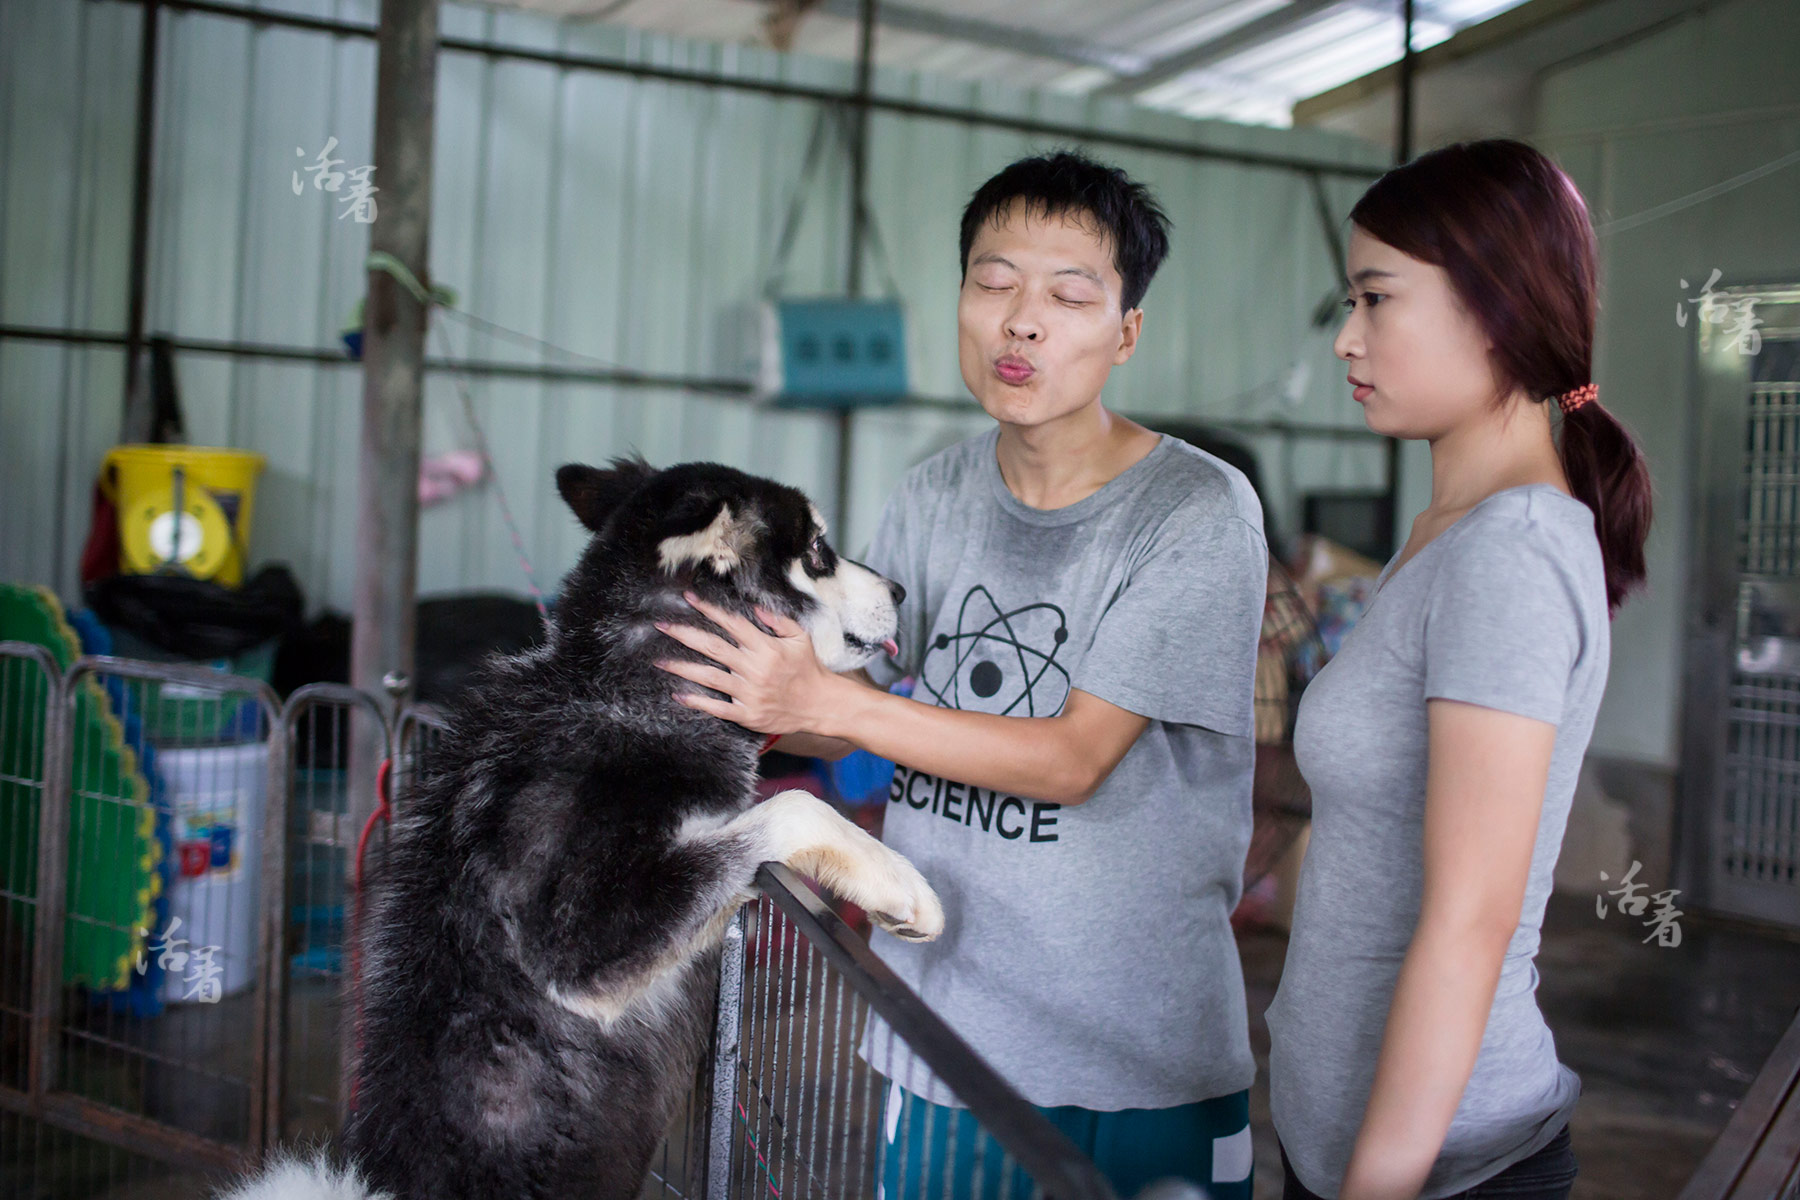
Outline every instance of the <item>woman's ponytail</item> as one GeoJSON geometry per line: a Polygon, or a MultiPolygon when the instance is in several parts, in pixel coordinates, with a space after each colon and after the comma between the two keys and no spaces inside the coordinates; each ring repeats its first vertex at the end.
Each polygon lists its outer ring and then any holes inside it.
{"type": "Polygon", "coordinates": [[[1604,564],[1609,613],[1614,613],[1630,593],[1642,586],[1646,576],[1644,549],[1652,517],[1652,491],[1647,463],[1630,431],[1611,413],[1593,400],[1562,414],[1559,455],[1573,494],[1593,511],[1604,564]]]}

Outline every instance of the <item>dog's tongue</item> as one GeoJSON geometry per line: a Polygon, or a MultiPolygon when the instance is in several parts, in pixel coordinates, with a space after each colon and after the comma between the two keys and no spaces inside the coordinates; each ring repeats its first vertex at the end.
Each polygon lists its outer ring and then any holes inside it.
{"type": "Polygon", "coordinates": [[[891,657],[897,658],[899,650],[896,640],[890,638],[882,641],[882,647],[887,654],[891,657]]]}

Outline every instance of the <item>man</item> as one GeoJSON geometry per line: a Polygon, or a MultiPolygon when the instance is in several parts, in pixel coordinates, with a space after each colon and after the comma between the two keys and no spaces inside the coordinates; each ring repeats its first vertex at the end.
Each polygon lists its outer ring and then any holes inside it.
{"type": "MultiPolygon", "coordinates": [[[[944,899],[947,933],[929,945],[876,938],[878,953],[1003,1075],[1097,1161],[1123,1196],[1165,1175],[1192,1178],[1221,1200],[1251,1196],[1248,1089],[1254,1075],[1242,978],[1228,916],[1236,905],[1252,826],[1253,677],[1268,565],[1259,502],[1244,476],[1218,459],[1110,413],[1101,396],[1110,373],[1135,353],[1143,323],[1142,298],[1167,249],[1166,220],[1147,191],[1118,170],[1065,152],[1015,162],[976,191],[962,217],[958,352],[964,381],[997,426],[912,468],[883,509],[867,565],[904,585],[898,657],[850,678],[825,673],[796,624],[770,618],[776,636],[705,606],[738,644],[684,627],[669,632],[730,670],[672,662],[667,669],[732,698],[686,694],[686,703],[780,738],[784,751],[831,756],[858,746],[897,762],[883,838],[912,859],[944,899]],[[910,700],[879,688],[908,674],[918,679],[910,700]]],[[[884,1187],[892,1197],[942,1177],[949,1122],[965,1121],[953,1144],[974,1145],[973,1127],[940,1083],[910,1071],[894,1082],[886,1128],[934,1129],[935,1158],[889,1153],[884,1187]]]]}

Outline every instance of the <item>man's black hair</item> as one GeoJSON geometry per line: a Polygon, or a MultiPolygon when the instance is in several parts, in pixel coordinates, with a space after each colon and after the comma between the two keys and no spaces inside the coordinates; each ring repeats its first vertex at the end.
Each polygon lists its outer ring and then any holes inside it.
{"type": "Polygon", "coordinates": [[[981,227],[1015,201],[1024,201],[1032,215],[1051,217],[1067,214],[1084,215],[1096,223],[1112,243],[1115,266],[1122,280],[1121,309],[1127,312],[1139,305],[1168,250],[1169,220],[1145,186],[1133,180],[1120,169],[1097,162],[1078,152],[1063,151],[1017,160],[989,179],[973,194],[962,215],[960,244],[962,269],[966,273],[971,247],[981,227]]]}

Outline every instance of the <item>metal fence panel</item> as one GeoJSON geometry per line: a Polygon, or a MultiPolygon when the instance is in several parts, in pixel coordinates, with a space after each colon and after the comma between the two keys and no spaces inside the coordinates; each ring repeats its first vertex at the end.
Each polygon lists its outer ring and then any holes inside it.
{"type": "Polygon", "coordinates": [[[676,1111],[662,1142],[656,1150],[639,1194],[639,1200],[700,1200],[707,1195],[709,1153],[714,1070],[711,1048],[698,1063],[692,1085],[676,1111]]]}
{"type": "MultiPolygon", "coordinates": [[[[280,707],[268,685],[203,669],[96,658],[81,660],[67,673],[59,720],[67,737],[65,945],[46,937],[38,964],[42,1019],[59,1032],[46,1050],[44,1086],[147,1122],[146,1136],[163,1126],[211,1144],[225,1155],[261,1149],[272,952],[271,917],[278,909],[285,856],[285,756],[275,733],[280,707]],[[61,958],[61,978],[46,967],[61,958]]],[[[47,899],[65,863],[39,863],[47,899]]],[[[171,1151],[196,1148],[185,1139],[167,1142],[171,1151]]]]}
{"type": "Polygon", "coordinates": [[[34,980],[32,947],[38,907],[37,862],[31,848],[36,845],[47,785],[47,735],[59,674],[54,659],[42,647],[21,643],[0,643],[0,1087],[22,1094],[29,1090],[30,1026],[34,980]]]}
{"type": "Polygon", "coordinates": [[[449,730],[446,715],[434,706],[416,703],[403,709],[395,722],[393,763],[390,778],[390,791],[396,811],[405,804],[405,791],[431,764],[449,730]]]}
{"type": "Polygon", "coordinates": [[[19,944],[21,911],[29,907],[29,964],[16,987],[28,989],[21,1091],[16,1020],[7,1020],[9,1073],[0,1102],[11,1114],[0,1129],[0,1165],[10,1194],[59,1197],[93,1194],[118,1181],[239,1168],[262,1149],[273,928],[269,918],[283,868],[286,783],[284,749],[273,737],[279,705],[268,685],[200,668],[86,657],[56,675],[50,658],[8,646],[0,676],[8,863],[7,954],[19,944]],[[17,682],[23,658],[38,658],[35,680],[17,682]]]}
{"type": "Polygon", "coordinates": [[[748,910],[736,1096],[730,1099],[742,1134],[734,1143],[728,1195],[742,1200],[861,1197],[903,1200],[1019,1200],[1042,1195],[1064,1200],[1110,1200],[1113,1191],[1095,1166],[995,1073],[882,962],[836,912],[792,870],[767,863],[757,875],[761,896],[748,910]],[[920,1097],[932,1076],[955,1096],[962,1112],[921,1104],[920,1097]]]}
{"type": "Polygon", "coordinates": [[[196,1200],[209,1195],[218,1175],[172,1165],[163,1158],[129,1150],[102,1134],[92,1133],[58,1116],[55,1123],[8,1109],[0,1109],[0,1194],[11,1200],[78,1200],[89,1197],[129,1197],[133,1200],[196,1200]]]}
{"type": "Polygon", "coordinates": [[[354,1033],[343,1002],[350,969],[357,866],[372,840],[386,835],[374,818],[359,823],[353,815],[377,810],[381,767],[393,751],[387,715],[370,695],[342,685],[318,684],[296,689],[283,709],[282,722],[291,765],[287,833],[290,849],[285,922],[283,994],[273,998],[280,1080],[271,1080],[272,1104],[279,1103],[278,1141],[310,1141],[331,1137],[341,1125],[348,1104],[348,1080],[342,1066],[353,1049],[354,1033]],[[364,756],[353,749],[366,744],[377,748],[364,756]]]}
{"type": "MultiPolygon", "coordinates": [[[[130,1124],[107,1131],[104,1114],[91,1110],[77,1097],[40,1093],[44,1056],[33,1053],[33,1035],[47,1039],[51,1026],[32,1021],[37,1010],[40,920],[40,838],[49,795],[66,785],[67,740],[55,733],[65,680],[53,656],[40,645],[0,642],[0,1195],[27,1200],[49,1200],[107,1194],[150,1194],[153,1187],[172,1195],[197,1195],[206,1181],[200,1174],[171,1167],[163,1158],[146,1154],[130,1124]]],[[[66,837],[57,842],[58,853],[66,853],[66,837]]],[[[53,807],[68,812],[66,800],[53,807]]]]}
{"type": "MultiPolygon", "coordinates": [[[[108,1194],[123,1181],[198,1190],[220,1172],[238,1170],[269,1144],[329,1136],[342,1121],[354,1034],[357,869],[378,863],[384,798],[398,809],[448,733],[443,714],[423,706],[403,709],[390,727],[373,697],[335,684],[301,689],[282,707],[266,685],[201,669],[106,658],[81,659],[64,674],[37,649],[0,643],[0,825],[19,833],[0,865],[0,965],[0,1192],[46,1199],[108,1194]]],[[[923,1005],[799,876],[774,863],[758,874],[759,896],[728,929],[719,964],[719,1011],[712,1042],[643,1182],[642,1200],[826,1197],[964,1200],[1112,1200],[1100,1174],[923,1005]],[[926,1114],[908,1094],[925,1068],[970,1107],[967,1121],[926,1114]]]]}

